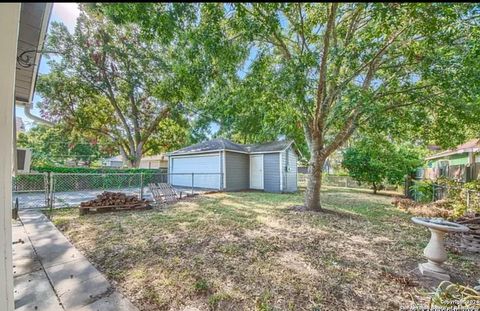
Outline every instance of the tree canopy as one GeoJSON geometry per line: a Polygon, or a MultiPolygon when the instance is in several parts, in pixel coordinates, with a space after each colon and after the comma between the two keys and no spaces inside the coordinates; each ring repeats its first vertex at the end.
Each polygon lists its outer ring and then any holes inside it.
{"type": "MultiPolygon", "coordinates": [[[[304,141],[310,150],[309,179],[305,204],[312,209],[320,209],[321,172],[326,158],[341,146],[360,128],[413,140],[444,142],[454,137],[461,140],[462,131],[472,125],[480,107],[478,99],[479,87],[474,77],[479,73],[477,65],[468,66],[478,53],[478,4],[414,3],[399,4],[387,3],[330,3],[318,4],[296,3],[244,4],[233,4],[226,23],[230,29],[252,44],[251,64],[240,84],[245,87],[245,94],[258,97],[249,82],[254,81],[263,94],[268,94],[261,109],[269,109],[274,124],[288,124],[302,130],[304,141]],[[263,70],[255,70],[260,65],[263,70]]],[[[249,99],[242,99],[243,107],[235,110],[249,113],[249,99]]],[[[258,111],[252,108],[253,115],[258,111]]]]}
{"type": "Polygon", "coordinates": [[[17,140],[17,146],[32,149],[32,162],[33,166],[65,164],[68,160],[77,163],[81,161],[86,164],[90,164],[95,161],[103,157],[110,156],[115,152],[111,145],[99,138],[94,137],[86,138],[79,133],[74,133],[66,131],[62,126],[56,126],[52,127],[44,125],[39,125],[24,133],[20,133],[17,140]]]}
{"type": "Polygon", "coordinates": [[[71,36],[62,25],[54,25],[49,47],[62,52],[62,62],[55,62],[53,72],[39,82],[39,88],[48,100],[43,105],[50,118],[63,120],[110,137],[135,165],[161,119],[183,117],[196,128],[191,132],[198,137],[214,123],[219,125],[219,133],[241,142],[254,142],[284,137],[293,138],[310,157],[309,178],[305,201],[308,209],[321,210],[320,195],[322,170],[325,159],[353,136],[359,129],[366,133],[381,134],[392,138],[445,145],[454,144],[479,130],[475,117],[480,111],[479,63],[479,5],[468,3],[211,3],[206,4],[164,3],[91,4],[82,12],[75,33],[71,36]]]}
{"type": "Polygon", "coordinates": [[[161,42],[150,39],[142,33],[138,25],[130,23],[118,24],[106,16],[82,4],[82,10],[73,34],[70,34],[63,24],[53,23],[47,46],[49,50],[57,52],[60,56],[60,60],[54,59],[50,60],[51,73],[40,77],[37,89],[44,99],[40,104],[44,117],[56,122],[60,122],[67,127],[102,135],[112,141],[131,166],[138,166],[141,156],[155,149],[168,149],[177,146],[171,140],[181,143],[187,139],[178,137],[186,134],[187,121],[183,108],[198,97],[204,86],[203,80],[204,74],[203,62],[199,61],[190,47],[191,28],[195,26],[196,17],[188,7],[181,11],[176,11],[175,19],[170,20],[168,26],[158,30],[164,35],[161,42]]]}
{"type": "Polygon", "coordinates": [[[382,185],[385,183],[396,185],[400,185],[405,180],[405,176],[413,173],[423,162],[421,155],[418,149],[411,145],[405,144],[395,144],[382,137],[369,137],[367,136],[356,142],[350,147],[345,150],[343,157],[342,166],[347,169],[350,176],[360,183],[366,183],[372,186],[374,193],[381,189],[382,185]]]}

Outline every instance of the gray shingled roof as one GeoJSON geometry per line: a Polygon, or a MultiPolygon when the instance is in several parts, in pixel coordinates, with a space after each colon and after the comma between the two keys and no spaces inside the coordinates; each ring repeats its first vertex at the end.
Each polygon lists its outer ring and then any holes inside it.
{"type": "Polygon", "coordinates": [[[250,152],[264,152],[281,151],[285,150],[292,142],[292,141],[283,140],[281,141],[277,141],[260,144],[258,144],[244,145],[246,149],[250,152]]]}
{"type": "Polygon", "coordinates": [[[237,144],[230,141],[226,139],[214,139],[209,141],[208,141],[189,146],[169,153],[170,155],[174,155],[194,153],[198,153],[210,151],[226,150],[246,152],[248,153],[252,152],[269,152],[282,151],[288,147],[293,141],[278,141],[261,144],[251,144],[247,145],[237,144]]]}

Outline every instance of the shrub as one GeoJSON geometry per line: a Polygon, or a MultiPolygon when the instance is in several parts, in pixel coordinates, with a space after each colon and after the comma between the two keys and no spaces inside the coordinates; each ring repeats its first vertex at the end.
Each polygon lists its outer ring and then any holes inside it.
{"type": "Polygon", "coordinates": [[[433,194],[434,186],[432,182],[426,181],[416,181],[410,188],[410,192],[414,199],[418,202],[424,203],[431,202],[433,199],[433,194]]]}
{"type": "Polygon", "coordinates": [[[476,310],[479,304],[480,298],[480,292],[474,289],[469,287],[456,284],[446,281],[440,283],[435,292],[429,293],[430,299],[431,299],[429,308],[436,307],[442,307],[453,310],[476,310]]]}
{"type": "Polygon", "coordinates": [[[464,215],[467,211],[480,212],[480,180],[475,180],[465,183],[458,182],[450,180],[443,177],[436,180],[439,185],[446,187],[448,192],[447,195],[447,199],[451,204],[453,208],[453,212],[455,217],[460,217],[464,215]]]}
{"type": "MultiPolygon", "coordinates": [[[[53,186],[56,192],[91,190],[122,189],[127,188],[139,188],[141,185],[146,186],[151,183],[167,182],[166,169],[118,169],[102,168],[98,169],[92,168],[72,168],[64,167],[45,166],[33,168],[36,171],[42,173],[51,172],[49,173],[66,174],[55,176],[53,186]]],[[[43,189],[44,185],[44,176],[38,175],[19,175],[14,178],[14,190],[30,190],[43,189]]]]}
{"type": "Polygon", "coordinates": [[[117,174],[140,173],[153,173],[166,172],[166,169],[153,169],[131,168],[126,169],[108,168],[98,168],[76,167],[68,167],[46,166],[36,166],[32,167],[32,171],[35,171],[41,173],[49,172],[56,173],[87,173],[114,174],[119,173],[117,174]]]}

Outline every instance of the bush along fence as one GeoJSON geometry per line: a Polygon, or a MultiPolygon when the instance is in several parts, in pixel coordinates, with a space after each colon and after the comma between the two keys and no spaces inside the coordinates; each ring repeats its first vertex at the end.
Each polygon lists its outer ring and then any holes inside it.
{"type": "MultiPolygon", "coordinates": [[[[362,189],[372,189],[372,187],[367,184],[358,182],[349,176],[333,175],[327,175],[327,174],[322,177],[322,185],[333,187],[355,188],[362,189]]],[[[308,174],[302,173],[298,173],[298,187],[306,187],[308,182],[308,174]]],[[[398,186],[385,184],[378,190],[398,191],[398,186]]]]}
{"type": "Polygon", "coordinates": [[[14,176],[12,186],[14,203],[21,209],[28,208],[49,208],[78,206],[82,202],[94,199],[104,191],[111,191],[120,192],[149,200],[153,199],[148,188],[149,183],[168,183],[175,181],[174,186],[185,192],[193,193],[205,190],[203,186],[213,179],[218,180],[218,187],[212,190],[223,190],[222,178],[221,174],[211,173],[195,173],[169,174],[164,171],[156,171],[150,170],[145,172],[127,173],[56,173],[52,172],[25,174],[14,176]]]}
{"type": "Polygon", "coordinates": [[[453,211],[455,217],[459,217],[468,212],[476,213],[480,213],[480,181],[475,180],[467,183],[457,182],[444,179],[439,179],[434,182],[430,181],[414,181],[409,188],[408,196],[413,200],[419,203],[429,203],[442,201],[444,206],[446,206],[453,211]]]}

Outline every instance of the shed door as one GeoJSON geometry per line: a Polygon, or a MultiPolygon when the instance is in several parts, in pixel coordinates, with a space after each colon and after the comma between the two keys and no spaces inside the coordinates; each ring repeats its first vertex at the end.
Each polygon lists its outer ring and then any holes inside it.
{"type": "Polygon", "coordinates": [[[263,190],[264,188],[264,183],[263,162],[263,155],[251,155],[250,158],[250,188],[253,189],[263,190]]]}
{"type": "Polygon", "coordinates": [[[218,154],[213,155],[203,155],[180,157],[171,157],[171,162],[170,183],[174,186],[187,187],[191,187],[193,181],[193,186],[199,188],[219,189],[221,185],[220,182],[220,158],[218,154]]]}

